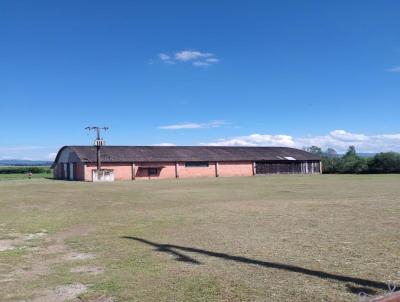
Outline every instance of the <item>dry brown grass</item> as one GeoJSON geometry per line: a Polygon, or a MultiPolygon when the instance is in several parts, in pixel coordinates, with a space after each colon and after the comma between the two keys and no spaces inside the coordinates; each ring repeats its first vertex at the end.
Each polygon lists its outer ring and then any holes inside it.
{"type": "Polygon", "coordinates": [[[378,175],[344,176],[324,175],[320,176],[290,176],[123,182],[100,184],[44,180],[0,182],[0,244],[4,241],[4,250],[0,252],[0,290],[4,301],[47,298],[57,301],[57,290],[79,288],[79,301],[341,301],[358,301],[357,292],[384,293],[387,280],[399,281],[400,261],[400,175],[378,175]],[[92,273],[81,268],[101,268],[92,273]]]}

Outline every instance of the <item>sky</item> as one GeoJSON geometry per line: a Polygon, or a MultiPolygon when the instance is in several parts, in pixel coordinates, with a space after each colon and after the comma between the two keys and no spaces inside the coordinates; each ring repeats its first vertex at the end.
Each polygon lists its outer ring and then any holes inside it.
{"type": "Polygon", "coordinates": [[[303,147],[312,145],[344,151],[352,144],[361,152],[400,151],[400,1],[296,1],[227,1],[160,1],[129,1],[75,0],[61,1],[1,0],[0,5],[0,108],[1,115],[0,140],[0,159],[52,159],[62,145],[92,145],[95,135],[85,130],[87,126],[106,126],[110,128],[103,136],[108,145],[230,145],[303,147]]]}

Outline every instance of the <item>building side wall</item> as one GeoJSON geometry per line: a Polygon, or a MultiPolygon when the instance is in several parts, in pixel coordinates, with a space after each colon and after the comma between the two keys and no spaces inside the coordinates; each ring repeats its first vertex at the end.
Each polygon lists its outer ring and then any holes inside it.
{"type": "MultiPolygon", "coordinates": [[[[128,162],[122,162],[120,163],[103,163],[101,168],[108,169],[112,169],[114,172],[114,176],[115,180],[130,180],[135,179],[139,180],[144,179],[157,179],[176,178],[176,165],[174,162],[140,163],[136,162],[134,167],[135,175],[133,175],[132,163],[128,162]],[[158,167],[158,171],[156,175],[149,176],[147,167],[152,167],[150,166],[158,167]]],[[[185,162],[179,162],[177,165],[178,178],[207,177],[216,177],[217,169],[219,177],[246,176],[253,176],[253,161],[239,161],[237,162],[218,162],[218,170],[216,167],[216,162],[210,162],[208,167],[185,167],[185,162]]],[[[89,163],[85,164],[79,163],[74,163],[74,179],[79,180],[92,181],[92,170],[97,168],[95,163],[89,163]]],[[[65,179],[63,163],[60,163],[55,166],[54,173],[55,178],[60,179],[65,179]]],[[[304,174],[311,173],[319,173],[319,162],[315,161],[311,171],[311,163],[308,163],[307,170],[302,169],[300,173],[304,174]]],[[[280,168],[278,163],[275,168],[280,168]]],[[[276,173],[274,170],[272,173],[276,173]]]]}
{"type": "Polygon", "coordinates": [[[249,161],[250,162],[219,162],[218,167],[218,173],[220,177],[224,177],[243,176],[252,176],[253,174],[253,162],[249,161]]]}

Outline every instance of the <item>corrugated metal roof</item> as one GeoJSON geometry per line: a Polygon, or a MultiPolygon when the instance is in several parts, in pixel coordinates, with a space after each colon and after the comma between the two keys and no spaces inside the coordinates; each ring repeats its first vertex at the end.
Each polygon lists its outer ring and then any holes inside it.
{"type": "MultiPolygon", "coordinates": [[[[238,147],[216,146],[103,146],[101,149],[101,156],[102,162],[154,162],[187,161],[258,161],[269,160],[276,161],[280,158],[291,157],[297,160],[320,160],[318,156],[302,150],[285,147],[238,147]]],[[[96,162],[96,146],[64,146],[58,153],[54,163],[56,163],[61,153],[64,149],[68,148],[75,153],[81,162],[96,162]]]]}

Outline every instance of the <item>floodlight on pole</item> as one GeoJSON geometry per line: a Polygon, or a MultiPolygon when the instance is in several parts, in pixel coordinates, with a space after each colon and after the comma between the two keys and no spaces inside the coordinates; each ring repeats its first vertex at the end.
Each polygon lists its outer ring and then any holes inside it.
{"type": "Polygon", "coordinates": [[[88,126],[90,127],[86,127],[85,130],[92,131],[92,130],[96,130],[96,139],[94,143],[95,147],[96,145],[97,153],[97,170],[101,170],[101,155],[100,150],[103,145],[105,145],[105,141],[101,138],[100,133],[101,130],[107,131],[109,128],[110,127],[104,127],[92,126],[88,126]]]}

